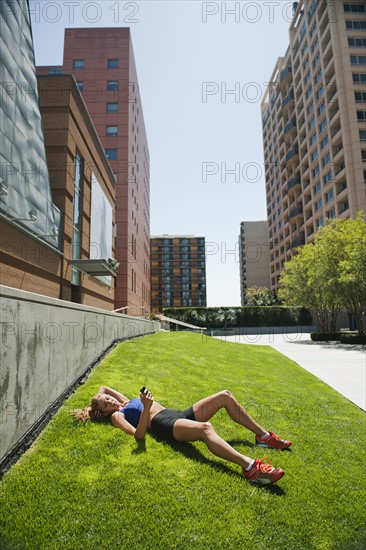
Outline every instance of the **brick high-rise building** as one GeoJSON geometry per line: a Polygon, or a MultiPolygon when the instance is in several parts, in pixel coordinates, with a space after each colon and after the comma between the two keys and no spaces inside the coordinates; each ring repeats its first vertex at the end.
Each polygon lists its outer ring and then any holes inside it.
{"type": "Polygon", "coordinates": [[[312,241],[316,230],[325,223],[326,219],[345,217],[355,217],[357,212],[366,208],[366,7],[364,2],[330,2],[323,0],[294,2],[294,15],[290,30],[290,44],[285,56],[278,59],[262,104],[262,115],[270,254],[271,289],[277,290],[280,274],[286,260],[290,259],[298,246],[312,241]]]}
{"type": "Polygon", "coordinates": [[[152,311],[161,312],[163,308],[172,307],[206,306],[206,272],[205,249],[205,238],[186,235],[179,236],[167,235],[151,236],[151,267],[152,271],[151,284],[152,299],[151,303],[152,311]]]}
{"type": "Polygon", "coordinates": [[[74,28],[65,30],[64,57],[62,67],[38,67],[38,74],[52,74],[61,72],[74,75],[105,151],[116,177],[116,230],[115,255],[120,264],[116,280],[115,297],[115,308],[129,307],[126,313],[139,315],[150,310],[150,193],[149,154],[138,82],[130,33],[130,28],[74,28]]]}

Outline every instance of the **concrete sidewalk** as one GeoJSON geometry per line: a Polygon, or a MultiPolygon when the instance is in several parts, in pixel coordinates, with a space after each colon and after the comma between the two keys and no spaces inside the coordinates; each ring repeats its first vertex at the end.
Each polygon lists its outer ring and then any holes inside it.
{"type": "Polygon", "coordinates": [[[348,345],[332,342],[312,342],[309,334],[296,333],[292,334],[272,334],[224,336],[219,337],[220,339],[233,342],[271,346],[326,383],[359,407],[366,411],[366,352],[365,347],[348,345]]]}

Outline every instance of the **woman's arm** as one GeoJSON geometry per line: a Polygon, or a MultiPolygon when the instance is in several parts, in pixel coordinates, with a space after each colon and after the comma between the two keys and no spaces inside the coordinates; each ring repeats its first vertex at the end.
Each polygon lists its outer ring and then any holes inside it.
{"type": "Polygon", "coordinates": [[[151,407],[153,403],[153,398],[151,393],[146,389],[144,393],[139,395],[144,406],[137,428],[134,428],[125,418],[124,414],[120,412],[116,412],[112,414],[111,418],[112,424],[116,427],[120,429],[129,435],[134,435],[138,439],[143,439],[146,433],[148,427],[149,415],[151,407]]]}
{"type": "Polygon", "coordinates": [[[99,393],[104,393],[113,397],[121,402],[125,401],[129,401],[129,399],[121,393],[116,390],[113,389],[106,386],[101,386],[99,389],[99,393]]]}

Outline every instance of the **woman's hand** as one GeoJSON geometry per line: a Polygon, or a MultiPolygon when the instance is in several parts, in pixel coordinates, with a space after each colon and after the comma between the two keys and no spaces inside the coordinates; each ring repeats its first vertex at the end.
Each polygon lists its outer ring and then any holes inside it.
{"type": "Polygon", "coordinates": [[[145,393],[140,393],[140,398],[145,408],[149,410],[151,407],[153,403],[153,397],[151,393],[146,388],[144,392],[145,393]]]}

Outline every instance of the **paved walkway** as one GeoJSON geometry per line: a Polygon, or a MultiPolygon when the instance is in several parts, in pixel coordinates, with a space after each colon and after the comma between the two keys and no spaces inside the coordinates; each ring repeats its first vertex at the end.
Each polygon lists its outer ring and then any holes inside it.
{"type": "Polygon", "coordinates": [[[312,342],[309,334],[274,334],[223,336],[217,338],[233,342],[263,345],[269,345],[280,352],[323,381],[343,395],[362,409],[366,411],[366,354],[365,347],[344,345],[339,343],[326,343],[312,342]]]}

